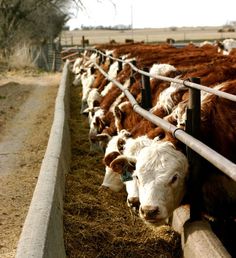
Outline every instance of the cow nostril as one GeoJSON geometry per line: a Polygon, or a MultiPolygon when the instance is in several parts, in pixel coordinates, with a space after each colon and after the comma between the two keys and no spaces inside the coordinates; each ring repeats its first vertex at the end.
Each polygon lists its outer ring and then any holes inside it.
{"type": "Polygon", "coordinates": [[[153,219],[158,215],[160,211],[159,212],[159,207],[149,206],[142,206],[144,207],[140,207],[140,212],[142,216],[146,219],[153,219]]]}
{"type": "Polygon", "coordinates": [[[129,207],[132,208],[139,209],[140,204],[139,199],[138,197],[130,197],[132,198],[128,198],[127,201],[129,207]]]}
{"type": "Polygon", "coordinates": [[[97,141],[96,135],[89,135],[89,138],[92,143],[96,143],[97,141]]]}

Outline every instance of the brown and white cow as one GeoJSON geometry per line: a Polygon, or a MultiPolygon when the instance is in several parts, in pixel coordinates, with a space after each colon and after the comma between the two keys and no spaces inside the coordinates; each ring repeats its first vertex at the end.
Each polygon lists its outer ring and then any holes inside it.
{"type": "MultiPolygon", "coordinates": [[[[118,173],[123,173],[125,164],[132,162],[135,167],[133,171],[133,176],[137,177],[138,182],[140,205],[139,213],[141,217],[145,222],[157,225],[165,223],[167,219],[171,217],[174,210],[180,205],[184,195],[189,192],[186,183],[189,175],[188,162],[186,157],[182,151],[178,150],[176,142],[171,142],[167,139],[159,141],[153,141],[151,145],[144,148],[140,151],[135,160],[129,160],[129,157],[122,157],[122,159],[115,159],[110,166],[118,173]]],[[[201,109],[202,109],[201,140],[209,146],[233,162],[236,162],[235,150],[236,142],[236,103],[232,101],[211,94],[207,94],[203,99],[201,109]]],[[[202,161],[202,167],[200,172],[203,174],[203,181],[200,191],[203,195],[198,197],[202,202],[202,212],[219,219],[236,218],[236,182],[231,179],[206,161],[202,161]]],[[[228,81],[218,89],[236,95],[236,81],[228,81]]]]}

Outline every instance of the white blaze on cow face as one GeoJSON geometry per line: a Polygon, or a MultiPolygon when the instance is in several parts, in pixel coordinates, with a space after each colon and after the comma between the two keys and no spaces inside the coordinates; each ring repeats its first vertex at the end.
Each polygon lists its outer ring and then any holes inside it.
{"type": "Polygon", "coordinates": [[[132,209],[133,211],[137,213],[139,209],[140,204],[139,199],[139,191],[137,181],[138,180],[134,177],[133,179],[128,181],[124,182],[126,188],[127,196],[127,203],[128,207],[132,209]]]}
{"type": "Polygon", "coordinates": [[[119,192],[124,186],[123,182],[121,181],[120,176],[118,173],[113,172],[111,168],[107,166],[106,165],[105,171],[105,175],[103,180],[102,185],[103,186],[110,188],[111,190],[115,192],[119,192]]]}
{"type": "Polygon", "coordinates": [[[112,137],[107,146],[104,157],[104,161],[106,166],[104,179],[102,185],[102,186],[106,186],[110,188],[112,190],[117,192],[121,190],[124,185],[124,184],[121,179],[119,174],[113,171],[111,167],[110,169],[110,164],[114,158],[115,159],[120,153],[119,152],[119,145],[118,143],[120,139],[126,140],[126,138],[130,136],[130,134],[127,130],[123,130],[117,135],[112,137]],[[109,157],[109,161],[107,161],[107,157],[109,157]]]}
{"type": "Polygon", "coordinates": [[[166,120],[171,123],[176,124],[177,127],[180,128],[185,128],[185,124],[187,119],[187,114],[186,109],[187,111],[187,106],[188,102],[187,101],[183,101],[179,103],[178,104],[178,105],[174,107],[172,113],[165,117],[163,118],[166,120]]]}
{"type": "Polygon", "coordinates": [[[232,39],[226,39],[222,42],[223,44],[224,49],[223,50],[223,55],[229,55],[230,51],[234,48],[236,48],[236,40],[231,38],[232,39]]]}
{"type": "Polygon", "coordinates": [[[98,144],[95,140],[96,136],[100,133],[99,130],[99,128],[98,121],[102,121],[102,119],[101,119],[104,115],[104,110],[100,108],[97,108],[95,112],[91,117],[92,117],[90,122],[89,123],[90,126],[89,133],[90,148],[91,150],[95,150],[99,148],[98,144]]]}
{"type": "Polygon", "coordinates": [[[75,61],[73,65],[72,71],[74,74],[78,74],[80,71],[83,60],[83,58],[82,57],[78,57],[75,61]]]}
{"type": "Polygon", "coordinates": [[[108,72],[108,76],[113,79],[116,77],[118,69],[118,61],[115,61],[115,62],[111,64],[108,72]]]}
{"type": "MultiPolygon", "coordinates": [[[[145,136],[140,136],[135,139],[131,138],[126,139],[123,150],[123,155],[118,156],[111,162],[110,166],[117,174],[121,175],[122,179],[124,179],[124,173],[128,173],[132,174],[134,169],[134,165],[136,162],[136,157],[142,148],[151,145],[151,144],[153,140],[150,139],[145,136]],[[126,165],[129,164],[128,166],[126,165]]],[[[123,181],[126,187],[127,197],[127,204],[129,208],[130,208],[136,213],[138,212],[140,203],[139,200],[139,194],[137,181],[136,177],[131,176],[131,180],[130,177],[127,181],[123,181]]],[[[119,134],[124,131],[123,129],[119,134]]],[[[125,177],[127,176],[126,174],[125,177]]]]}
{"type": "Polygon", "coordinates": [[[174,146],[169,142],[155,142],[150,146],[142,149],[137,157],[136,169],[134,173],[138,181],[140,205],[140,217],[146,222],[157,224],[163,224],[171,216],[173,212],[180,204],[185,192],[185,184],[188,172],[188,163],[184,154],[176,150],[174,146]]]}
{"type": "Polygon", "coordinates": [[[103,96],[107,95],[107,94],[109,91],[109,89],[110,91],[113,85],[112,81],[111,83],[110,81],[104,88],[102,92],[101,91],[101,96],[103,96]]]}
{"type": "MultiPolygon", "coordinates": [[[[92,109],[97,110],[101,108],[98,108],[99,105],[102,97],[101,96],[98,90],[99,89],[93,88],[92,87],[89,93],[88,92],[87,102],[88,110],[94,110],[92,109]]],[[[89,123],[91,123],[93,116],[95,112],[95,111],[93,112],[88,112],[88,117],[89,123]]],[[[85,114],[87,109],[86,109],[82,112],[85,114]]]]}
{"type": "Polygon", "coordinates": [[[87,99],[92,88],[92,85],[95,79],[95,74],[89,75],[87,74],[89,73],[83,73],[81,77],[82,91],[82,101],[81,114],[84,110],[84,109],[88,107],[87,103],[87,99]]]}
{"type": "MultiPolygon", "coordinates": [[[[109,110],[109,112],[110,110],[113,114],[114,112],[115,107],[119,105],[122,101],[122,100],[125,96],[126,95],[122,92],[116,99],[110,107],[109,110]]],[[[130,79],[129,79],[125,81],[124,86],[123,84],[124,89],[128,89],[130,85],[130,79]]]]}
{"type": "MultiPolygon", "coordinates": [[[[169,114],[171,113],[175,105],[174,100],[172,96],[172,94],[173,94],[184,89],[185,89],[185,85],[184,87],[182,84],[171,82],[170,86],[162,91],[160,94],[159,99],[156,106],[151,109],[154,110],[161,107],[169,114]]],[[[178,76],[177,76],[176,79],[180,77],[178,76]]]]}

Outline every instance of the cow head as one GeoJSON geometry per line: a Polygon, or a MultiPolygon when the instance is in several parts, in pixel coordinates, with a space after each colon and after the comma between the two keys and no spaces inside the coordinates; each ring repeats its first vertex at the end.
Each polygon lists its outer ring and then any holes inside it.
{"type": "Polygon", "coordinates": [[[111,161],[110,165],[111,169],[115,172],[115,174],[119,175],[121,179],[125,185],[127,194],[127,203],[128,207],[132,209],[133,212],[138,213],[139,208],[140,204],[139,199],[139,193],[137,181],[132,175],[135,168],[135,164],[136,160],[133,158],[129,158],[123,155],[121,155],[111,161]]]}
{"type": "Polygon", "coordinates": [[[99,107],[95,107],[87,112],[91,112],[90,124],[89,135],[90,146],[90,150],[94,150],[101,149],[99,145],[99,141],[97,137],[97,135],[101,133],[105,127],[106,126],[102,118],[103,118],[104,114],[104,110],[100,109],[99,107]],[[94,113],[93,110],[96,110],[94,113]]]}
{"type": "Polygon", "coordinates": [[[125,144],[125,138],[130,137],[130,133],[129,132],[125,130],[121,130],[121,131],[118,135],[111,137],[111,138],[107,145],[104,156],[103,161],[106,167],[106,170],[104,178],[102,185],[105,186],[109,187],[111,190],[115,191],[119,191],[124,185],[124,184],[121,179],[119,174],[114,172],[111,167],[111,162],[115,159],[122,154],[120,152],[123,148],[123,144],[125,144]]]}
{"type": "Polygon", "coordinates": [[[105,171],[105,175],[102,184],[102,186],[108,187],[110,189],[115,192],[119,192],[124,186],[124,185],[120,178],[119,174],[113,172],[111,168],[107,166],[106,165],[105,171]]]}
{"type": "Polygon", "coordinates": [[[187,159],[182,152],[176,150],[173,144],[166,142],[154,142],[152,146],[142,149],[137,158],[136,168],[134,176],[137,177],[139,189],[140,207],[139,212],[142,219],[146,222],[158,225],[165,223],[167,219],[171,216],[173,212],[180,204],[184,196],[186,185],[186,180],[188,172],[188,164],[187,159]]]}
{"type": "Polygon", "coordinates": [[[113,170],[119,173],[123,173],[127,166],[128,170],[133,172],[133,176],[137,181],[140,205],[139,212],[140,217],[146,222],[156,225],[160,225],[164,224],[181,202],[185,193],[186,187],[186,181],[188,173],[188,164],[187,159],[182,152],[176,150],[173,144],[169,142],[162,142],[154,141],[153,144],[147,147],[143,148],[137,156],[136,160],[130,160],[126,157],[116,159],[109,165],[113,170]],[[135,169],[130,168],[135,165],[135,169]]]}
{"type": "Polygon", "coordinates": [[[170,123],[174,124],[175,125],[179,128],[185,128],[185,125],[187,117],[187,111],[186,113],[187,107],[187,101],[183,101],[176,105],[175,107],[172,112],[172,113],[165,117],[163,118],[166,120],[170,123]]]}

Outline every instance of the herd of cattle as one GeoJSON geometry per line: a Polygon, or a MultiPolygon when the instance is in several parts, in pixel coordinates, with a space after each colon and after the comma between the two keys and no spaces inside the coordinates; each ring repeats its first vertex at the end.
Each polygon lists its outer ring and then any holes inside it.
{"type": "MultiPolygon", "coordinates": [[[[130,65],[124,62],[121,68],[117,61],[110,58],[111,56],[127,61],[135,61],[135,65],[140,69],[147,68],[153,76],[150,80],[151,100],[152,107],[147,111],[157,116],[180,128],[185,129],[186,111],[189,95],[188,88],[182,84],[165,81],[155,78],[156,75],[185,80],[194,77],[199,77],[202,85],[236,95],[236,55],[234,49],[223,49],[224,45],[204,44],[198,46],[191,44],[179,49],[167,43],[152,45],[141,43],[133,43],[131,44],[100,45],[95,47],[107,54],[105,59],[96,52],[90,51],[81,52],[79,57],[73,62],[71,68],[74,75],[73,85],[77,86],[82,85],[82,102],[81,113],[88,115],[89,129],[89,138],[91,149],[102,150],[104,154],[105,175],[101,186],[108,187],[114,191],[119,191],[125,186],[127,193],[127,205],[134,211],[147,223],[158,225],[166,223],[172,215],[174,210],[184,202],[188,200],[188,178],[191,173],[184,145],[169,133],[135,113],[132,106],[125,95],[114,83],[109,81],[97,68],[95,63],[99,65],[109,76],[122,84],[124,88],[129,90],[139,104],[142,100],[142,76],[131,69],[130,65]]],[[[231,101],[209,93],[201,92],[201,111],[200,140],[213,149],[236,164],[236,102],[231,101]]],[[[206,160],[201,159],[200,171],[202,178],[201,190],[199,188],[199,199],[202,213],[215,219],[230,219],[235,221],[236,215],[236,182],[217,169],[206,160]]]]}

